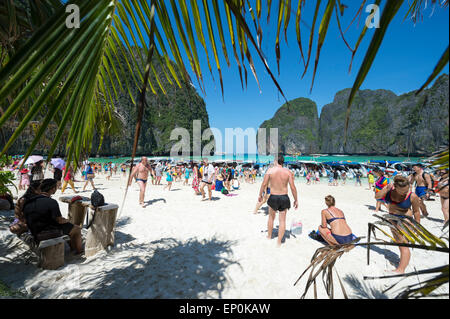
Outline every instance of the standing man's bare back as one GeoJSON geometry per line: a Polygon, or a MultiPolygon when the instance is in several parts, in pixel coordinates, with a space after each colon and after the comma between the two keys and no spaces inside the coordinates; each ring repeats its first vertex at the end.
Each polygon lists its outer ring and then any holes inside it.
{"type": "Polygon", "coordinates": [[[264,179],[260,189],[259,198],[260,203],[263,199],[263,194],[270,183],[270,196],[267,202],[269,209],[268,232],[268,239],[272,238],[273,223],[277,210],[279,213],[279,220],[278,243],[279,247],[285,232],[286,224],[286,215],[287,211],[291,206],[290,200],[288,194],[288,185],[290,186],[292,194],[294,198],[294,208],[297,209],[298,205],[297,192],[294,181],[294,176],[292,172],[286,168],[283,168],[284,159],[283,155],[279,155],[277,160],[272,168],[269,168],[264,177],[264,179]]]}

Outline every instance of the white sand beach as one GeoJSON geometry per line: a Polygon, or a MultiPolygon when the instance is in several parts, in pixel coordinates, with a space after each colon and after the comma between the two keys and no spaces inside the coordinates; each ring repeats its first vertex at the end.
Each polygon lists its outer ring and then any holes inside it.
{"type": "MultiPolygon", "coordinates": [[[[309,271],[295,287],[294,283],[309,264],[314,253],[322,244],[309,238],[308,233],[312,230],[316,230],[320,222],[320,212],[324,207],[324,196],[331,194],[336,198],[336,206],[344,211],[349,225],[357,236],[367,236],[367,224],[376,220],[372,215],[375,202],[372,192],[368,190],[366,180],[363,187],[356,187],[353,180],[347,181],[347,186],[329,187],[324,177],[319,185],[306,185],[303,179],[296,181],[299,197],[299,210],[289,210],[287,217],[287,231],[293,218],[303,222],[303,234],[295,236],[287,232],[284,244],[277,248],[276,239],[266,240],[267,222],[267,205],[263,206],[258,215],[252,213],[256,203],[260,182],[256,184],[242,183],[240,190],[234,192],[235,196],[229,197],[213,191],[213,201],[202,202],[200,196],[195,196],[192,188],[175,182],[171,192],[163,190],[163,186],[148,185],[146,195],[147,207],[143,208],[138,205],[138,187],[134,183],[129,189],[127,198],[121,214],[117,221],[115,247],[88,259],[72,256],[66,246],[66,265],[56,270],[42,270],[35,266],[36,258],[16,236],[10,233],[7,226],[12,221],[13,215],[0,214],[0,278],[10,287],[26,293],[32,298],[262,298],[267,299],[288,298],[299,298],[303,293],[309,271]]],[[[417,282],[417,278],[409,278],[387,292],[382,291],[400,279],[374,280],[362,280],[365,275],[376,276],[394,268],[399,259],[399,251],[396,247],[378,246],[371,248],[369,267],[366,261],[366,248],[357,247],[337,260],[336,268],[342,280],[349,298],[392,298],[406,285],[417,282]]],[[[108,182],[105,175],[97,175],[95,183],[107,202],[122,205],[125,187],[125,178],[115,175],[108,182]]],[[[414,249],[407,272],[448,264],[448,254],[414,249]]],[[[439,198],[426,202],[431,218],[421,221],[424,226],[438,236],[442,235],[442,215],[439,198]]],[[[317,280],[318,298],[327,298],[320,275],[317,280]]],[[[335,298],[343,298],[338,282],[335,276],[335,298]]],[[[59,202],[62,215],[67,217],[67,204],[59,202]]],[[[79,195],[90,196],[92,191],[89,184],[87,191],[79,195]]],[[[81,192],[83,183],[77,181],[76,186],[81,192]]],[[[305,298],[313,298],[312,287],[305,298]]],[[[68,187],[64,195],[72,195],[72,190],[68,187]]],[[[58,199],[61,194],[59,190],[52,198],[58,199]]],[[[276,218],[275,229],[279,226],[276,218]]],[[[448,284],[444,289],[448,294],[448,284]]]]}

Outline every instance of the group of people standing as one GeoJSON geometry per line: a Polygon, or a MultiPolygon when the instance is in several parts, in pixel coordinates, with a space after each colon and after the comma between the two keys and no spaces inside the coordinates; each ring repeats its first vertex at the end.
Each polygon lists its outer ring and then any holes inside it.
{"type": "Polygon", "coordinates": [[[442,212],[444,217],[444,222],[448,221],[449,217],[449,198],[448,194],[449,190],[448,179],[448,170],[441,170],[434,174],[425,172],[423,164],[416,164],[412,167],[413,171],[408,177],[402,176],[390,176],[388,175],[380,169],[374,169],[373,173],[376,180],[369,175],[369,187],[375,192],[376,204],[375,212],[379,212],[383,204],[387,209],[389,204],[385,199],[383,189],[389,185],[392,178],[401,178],[407,181],[409,189],[409,193],[412,198],[417,198],[417,208],[425,218],[429,215],[425,202],[431,199],[431,195],[439,194],[442,212]]]}
{"type": "MultiPolygon", "coordinates": [[[[448,170],[440,170],[435,184],[432,175],[424,171],[424,167],[420,164],[413,165],[413,172],[409,177],[398,175],[394,176],[393,182],[379,169],[373,170],[377,178],[374,184],[375,199],[377,200],[376,213],[380,210],[383,204],[388,211],[388,213],[403,219],[409,217],[420,223],[422,217],[430,216],[425,203],[433,193],[438,193],[441,201],[441,207],[444,218],[444,222],[447,222],[449,217],[449,197],[448,170]]],[[[395,273],[404,273],[410,259],[411,254],[408,247],[400,247],[400,261],[395,273]]],[[[397,242],[407,242],[401,234],[393,230],[392,233],[397,242]]]]}

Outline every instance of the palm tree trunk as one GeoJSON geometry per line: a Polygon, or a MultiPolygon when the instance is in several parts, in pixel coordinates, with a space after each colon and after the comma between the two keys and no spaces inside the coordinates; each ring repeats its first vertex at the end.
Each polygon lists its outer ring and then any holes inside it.
{"type": "Polygon", "coordinates": [[[131,174],[133,169],[134,163],[134,159],[136,155],[137,148],[143,119],[145,103],[145,99],[149,76],[150,70],[150,66],[152,62],[152,57],[155,45],[154,42],[154,35],[155,23],[153,18],[154,16],[155,7],[154,0],[151,0],[151,25],[149,39],[149,48],[147,58],[143,84],[141,89],[139,98],[137,106],[138,110],[137,120],[136,125],[133,146],[132,154],[131,159],[131,164],[124,197],[123,201],[119,215],[120,216],[123,208],[127,193],[128,189],[129,182],[131,181],[131,174]]]}

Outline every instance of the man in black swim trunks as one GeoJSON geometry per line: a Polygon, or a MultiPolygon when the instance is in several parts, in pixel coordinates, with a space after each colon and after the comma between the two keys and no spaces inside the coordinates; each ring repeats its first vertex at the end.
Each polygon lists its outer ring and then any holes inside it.
{"type": "Polygon", "coordinates": [[[268,169],[264,177],[264,179],[260,189],[258,201],[263,202],[263,195],[270,182],[270,196],[267,202],[269,208],[268,231],[268,239],[272,238],[273,224],[277,210],[279,213],[279,221],[278,244],[280,247],[286,228],[286,217],[287,211],[291,206],[290,200],[288,194],[288,185],[289,183],[294,200],[294,208],[298,210],[297,190],[294,183],[294,175],[288,168],[283,168],[284,160],[283,155],[279,155],[277,159],[274,163],[274,167],[268,169]]]}
{"type": "Polygon", "coordinates": [[[133,168],[132,172],[129,177],[128,186],[130,186],[132,181],[132,178],[135,177],[136,181],[138,184],[140,189],[139,200],[139,204],[143,207],[145,207],[144,199],[146,190],[147,182],[149,174],[153,174],[153,170],[149,164],[148,161],[147,157],[142,157],[140,163],[133,168]]]}

